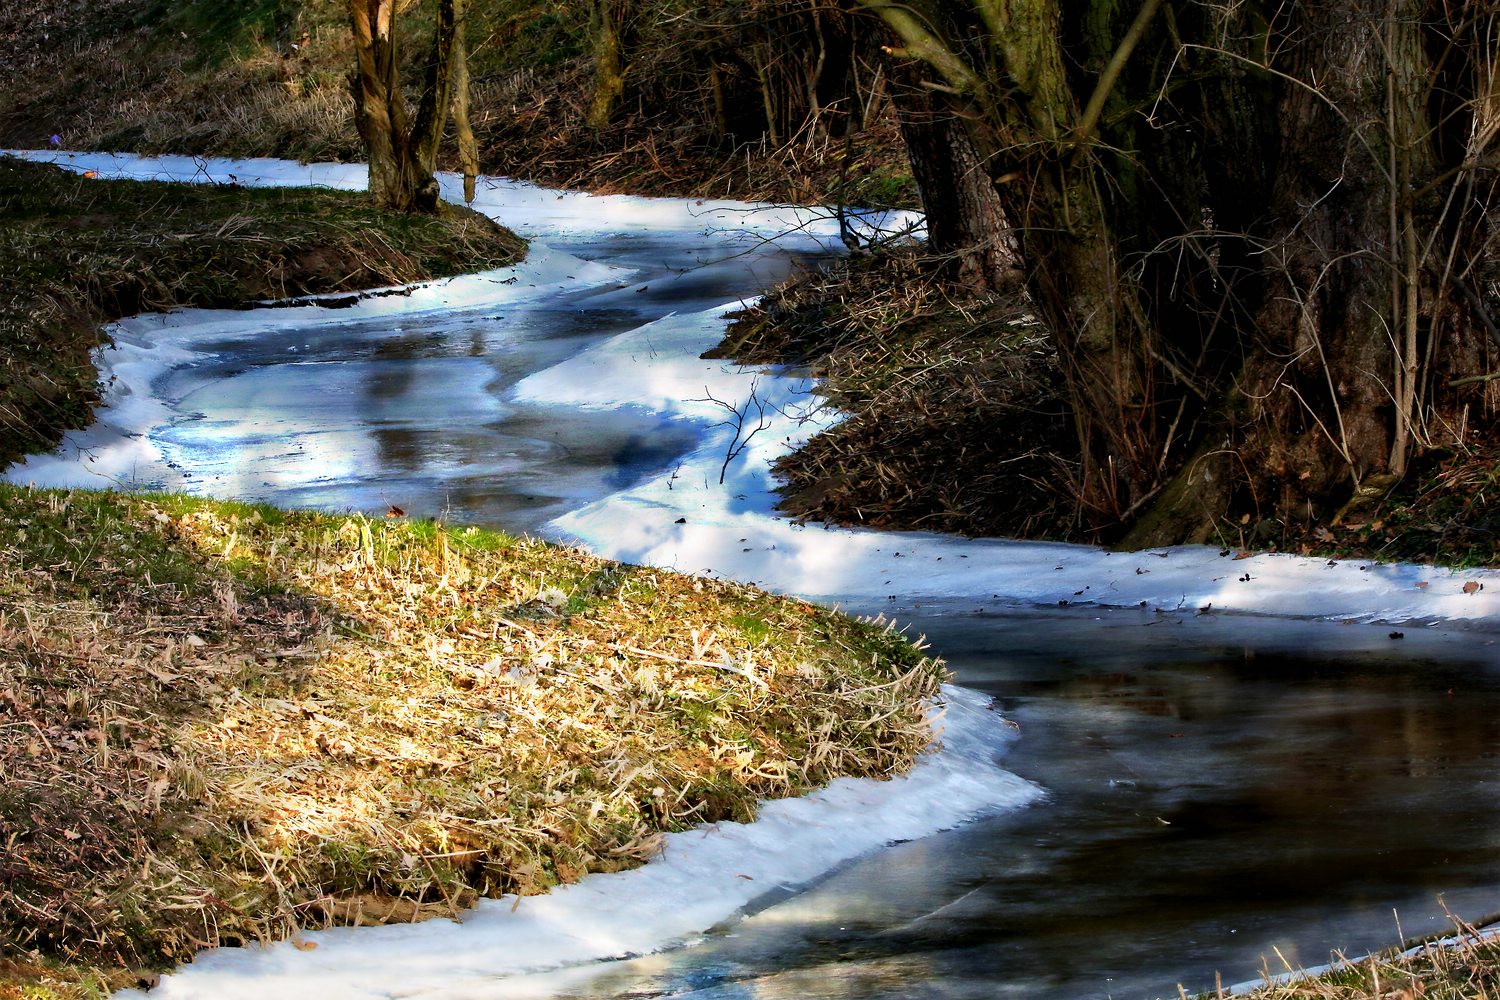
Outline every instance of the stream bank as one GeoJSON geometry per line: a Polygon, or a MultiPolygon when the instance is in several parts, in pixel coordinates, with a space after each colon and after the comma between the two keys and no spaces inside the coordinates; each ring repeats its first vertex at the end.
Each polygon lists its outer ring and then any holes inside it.
{"type": "MultiPolygon", "coordinates": [[[[1185,698],[1163,697],[1155,680],[1124,677],[1125,665],[1097,674],[1095,658],[1123,646],[1123,635],[1149,662],[1217,621],[1237,627],[1226,655],[1253,678],[1257,672],[1246,656],[1279,636],[1359,649],[1379,647],[1394,659],[1394,673],[1422,675],[1430,626],[1467,618],[1481,631],[1457,634],[1454,645],[1479,641],[1496,615],[1494,573],[1459,573],[1418,566],[1302,559],[1213,549],[1176,548],[1121,555],[1085,547],[833,530],[776,519],[770,508],[766,461],[829,420],[809,402],[804,381],[702,361],[698,356],[722,335],[721,304],[736,280],[752,285],[767,264],[719,242],[737,236],[754,246],[764,244],[747,209],[542,193],[497,183],[484,188],[512,221],[533,210],[526,232],[551,230],[549,241],[613,258],[629,247],[631,275],[553,257],[551,280],[505,303],[477,301],[450,282],[442,313],[411,300],[376,325],[279,310],[281,349],[277,358],[255,355],[269,317],[200,314],[136,327],[131,335],[155,338],[159,360],[155,375],[122,372],[122,381],[143,389],[175,384],[162,367],[205,365],[199,353],[216,352],[229,388],[281,371],[321,374],[326,385],[324,422],[351,440],[391,445],[432,439],[456,404],[445,376],[460,359],[491,386],[493,413],[483,421],[469,421],[472,435],[503,441],[508,414],[531,406],[611,423],[624,411],[653,414],[689,429],[699,443],[683,456],[655,458],[654,468],[610,463],[607,476],[628,469],[606,492],[552,525],[549,531],[586,539],[590,546],[633,561],[762,581],[775,588],[858,602],[859,607],[920,619],[943,649],[996,660],[991,691],[1007,707],[1019,695],[1048,694],[1037,710],[1053,702],[1046,683],[1034,684],[1015,668],[1019,638],[1039,630],[1046,609],[1059,616],[1060,647],[1044,651],[1038,674],[1053,675],[1059,650],[1078,659],[1083,683],[1052,688],[1076,691],[1083,721],[1109,722],[1108,743],[1083,741],[1080,748],[1148,758],[1153,735],[1167,746],[1186,746],[1188,715],[1202,720],[1194,740],[1235,733],[1232,715],[1242,695],[1204,697],[1194,669],[1185,673],[1185,698]],[[359,329],[359,349],[342,361],[332,350],[332,340],[359,329]],[[578,307],[608,322],[597,337],[581,335],[578,307]],[[549,350],[537,354],[529,345],[550,325],[549,350]],[[1022,624],[1019,631],[994,630],[996,619],[1008,615],[1022,624]],[[756,269],[750,277],[731,273],[729,256],[756,269]],[[960,643],[954,628],[974,627],[973,643],[960,643]],[[231,361],[250,343],[245,370],[231,361]],[[540,371],[513,362],[530,352],[540,371]]],[[[819,945],[804,977],[775,975],[785,949],[770,949],[770,974],[729,971],[757,988],[816,983],[846,991],[868,985],[912,983],[910,972],[927,968],[923,954],[943,939],[908,933],[863,939],[870,926],[857,924],[848,936],[830,934],[845,906],[869,897],[876,908],[913,918],[912,901],[942,907],[975,888],[964,850],[939,870],[920,862],[943,851],[943,837],[871,855],[850,868],[858,893],[844,877],[829,878],[827,895],[796,878],[790,897],[778,892],[744,910],[761,926],[800,928],[802,912],[819,945]],[[878,955],[880,969],[856,961],[843,979],[832,976],[850,948],[878,955]],[[918,860],[896,881],[865,882],[903,856],[918,860]]],[[[426,926],[432,934],[412,937],[410,951],[391,948],[394,933],[305,952],[290,947],[222,956],[168,979],[174,996],[261,995],[267,983],[336,985],[359,969],[365,978],[349,982],[350,995],[389,996],[398,975],[412,976],[411,995],[497,995],[538,986],[530,976],[485,975],[480,949],[462,949],[464,966],[454,966],[452,928],[426,926]]],[[[1130,811],[1081,809],[1092,796],[1175,802],[1182,822],[1163,828],[1147,815],[1145,829],[1170,836],[1205,832],[1191,822],[1197,801],[1211,806],[1222,792],[1201,786],[1193,769],[1165,768],[1161,786],[1095,790],[1087,779],[1103,758],[1077,758],[1073,740],[1024,739],[1025,733],[1067,729],[1038,715],[1027,719],[1021,744],[1058,751],[1029,758],[1036,780],[1056,790],[1055,807],[1044,804],[953,836],[954,843],[985,841],[1001,875],[1026,876],[1007,859],[1025,857],[1026,842],[996,837],[1063,814],[1103,819],[1105,827],[1064,822],[1034,858],[1062,862],[1091,842],[1107,858],[1111,825],[1130,833],[1130,811]]],[[[241,415],[241,429],[185,440],[180,429],[201,424],[196,403],[168,392],[158,413],[116,424],[120,436],[180,455],[231,455],[246,446],[289,457],[301,441],[295,424],[256,428],[253,415],[241,415]]],[[[318,488],[328,495],[362,496],[373,475],[419,486],[451,475],[446,454],[430,448],[375,447],[367,453],[384,464],[337,468],[318,488]]],[[[1345,728],[1323,725],[1319,714],[1276,710],[1303,694],[1292,670],[1256,696],[1269,710],[1241,733],[1254,744],[1303,746],[1303,737],[1274,727],[1307,720],[1306,735],[1322,739],[1345,728]]],[[[1092,926],[1094,936],[1108,932],[1140,976],[1162,983],[1182,954],[1178,931],[1151,938],[1151,923],[1092,926]],[[1152,939],[1150,956],[1138,945],[1152,939]]],[[[700,978],[693,964],[703,952],[690,948],[644,960],[649,967],[691,970],[676,986],[705,984],[706,996],[734,995],[736,978],[700,978]]],[[[962,943],[973,952],[1015,940],[1010,932],[987,944],[983,913],[1008,893],[981,892],[966,896],[981,912],[953,908],[981,932],[962,943]]],[[[1398,745],[1389,759],[1431,794],[1434,773],[1422,744],[1398,745]]],[[[976,980],[933,979],[934,991],[963,986],[977,996],[994,996],[993,968],[982,962],[964,967],[976,980]]],[[[1455,687],[1453,703],[1487,726],[1495,714],[1476,698],[1478,675],[1455,687]]],[[[1216,893],[1196,901],[1235,922],[1247,903],[1238,893],[1216,893]]],[[[590,962],[559,970],[564,995],[578,995],[578,981],[610,970],[590,962]]],[[[635,896],[631,882],[595,883],[578,901],[635,896]]],[[[1037,882],[1040,900],[1094,891],[1061,879],[1037,882]]],[[[1365,782],[1329,783],[1331,806],[1359,793],[1365,782]]],[[[794,828],[816,835],[822,806],[801,814],[794,828]]],[[[1362,711],[1371,703],[1336,693],[1319,701],[1362,711]]],[[[549,908],[531,926],[539,933],[568,921],[549,908]]],[[[1460,775],[1453,795],[1437,792],[1440,801],[1472,799],[1470,783],[1460,775]]],[[[924,808],[947,807],[951,798],[946,788],[933,790],[924,808]]],[[[90,473],[86,460],[55,463],[80,478],[90,473]]],[[[613,942],[619,929],[589,924],[589,935],[613,942]]],[[[724,864],[763,883],[773,880],[728,858],[724,864]]],[[[1352,728],[1377,735],[1392,729],[1378,720],[1352,728]]],[[[869,824],[832,823],[840,838],[869,824]]],[[[88,453],[103,462],[112,456],[100,439],[88,453]]],[[[252,486],[274,490],[298,483],[296,477],[252,486]]],[[[1428,692],[1440,713],[1450,704],[1444,691],[1428,692]]],[[[1232,770],[1222,793],[1232,798],[1240,783],[1232,770]]],[[[1274,842],[1276,829],[1255,823],[1253,832],[1274,842]]],[[[423,486],[429,503],[442,504],[442,490],[423,486]]],[[[732,919],[721,927],[732,938],[746,925],[732,919]]],[[[778,834],[770,834],[772,854],[787,854],[778,834]]],[[[1321,950],[1298,929],[1305,955],[1321,950]]],[[[1308,757],[1318,780],[1329,782],[1317,759],[1308,757]]],[[[1488,752],[1483,737],[1459,745],[1488,752]]],[[[1236,850],[1232,837],[1218,849],[1218,857],[1236,850]]],[[[1395,801],[1384,801],[1384,815],[1398,817],[1395,801]]],[[[744,904],[744,895],[730,895],[730,909],[744,904]]],[[[639,910],[620,917],[633,929],[639,910]]],[[[1327,911],[1313,898],[1314,920],[1327,911]]],[[[162,164],[136,164],[133,169],[157,170],[162,164]]],[[[660,912],[679,910],[676,896],[660,912]]],[[[1148,895],[1145,918],[1156,916],[1148,895]]],[[[1338,679],[1336,667],[1318,675],[1338,679]]],[[[1334,941],[1350,940],[1336,927],[1334,941]]]]}
{"type": "MultiPolygon", "coordinates": [[[[273,939],[313,926],[400,922],[459,913],[481,896],[535,893],[593,871],[618,871],[654,855],[662,831],[752,817],[760,799],[797,794],[842,776],[888,777],[905,769],[932,738],[926,714],[942,671],[897,633],[750,588],[630,567],[516,537],[407,519],[393,503],[372,520],[171,496],[0,488],[0,715],[0,765],[10,792],[0,799],[8,891],[0,896],[0,997],[80,997],[140,981],[206,947],[273,939]]],[[[523,251],[518,237],[469,212],[445,221],[375,217],[355,196],[327,190],[245,190],[235,179],[199,186],[106,181],[5,160],[0,239],[22,291],[9,302],[5,363],[24,372],[0,385],[16,425],[7,459],[89,419],[99,321],[140,307],[234,306],[247,297],[342,291],[514,261],[523,251]],[[27,358],[24,331],[42,313],[66,318],[49,327],[41,358],[27,358]],[[27,386],[67,370],[65,388],[39,402],[27,386]]],[[[81,458],[117,483],[136,464],[86,452],[81,458]]],[[[143,399],[118,383],[109,398],[129,408],[143,399]]],[[[517,276],[494,271],[481,282],[505,289],[517,276]]]]}
{"type": "Polygon", "coordinates": [[[90,353],[101,344],[101,326],[126,315],[185,307],[233,307],[255,300],[368,289],[506,265],[524,257],[524,242],[483,215],[456,207],[440,218],[397,217],[376,211],[357,195],[328,190],[251,190],[226,177],[217,184],[148,184],[127,180],[100,181],[45,164],[0,156],[0,268],[10,288],[0,299],[0,466],[56,445],[65,431],[86,426],[99,399],[90,353]]]}

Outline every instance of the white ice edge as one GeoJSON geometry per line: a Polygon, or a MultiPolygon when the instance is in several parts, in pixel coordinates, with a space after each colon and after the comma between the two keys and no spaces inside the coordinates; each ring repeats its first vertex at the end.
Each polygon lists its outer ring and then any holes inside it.
{"type": "Polygon", "coordinates": [[[726,822],[665,836],[662,854],[646,866],[621,873],[594,875],[541,896],[483,901],[462,920],[305,932],[296,943],[208,951],[150,991],[150,998],[208,998],[258,1000],[268,996],[302,996],[326,999],[495,997],[506,989],[499,978],[652,952],[690,938],[731,917],[764,893],[809,882],[840,864],[894,842],[925,836],[981,815],[1024,805],[1040,796],[1039,788],[997,766],[996,759],[1011,738],[981,694],[947,687],[941,749],[921,755],[909,773],[884,781],[840,779],[804,797],[763,802],[754,824],[726,822]]]}
{"type": "MultiPolygon", "coordinates": [[[[756,582],[770,589],[828,600],[954,598],[1015,605],[1137,607],[1367,621],[1500,623],[1500,573],[1359,560],[1335,561],[1269,553],[1238,560],[1216,548],[1190,546],[1124,554],[1086,546],[802,526],[774,515],[770,461],[838,417],[818,407],[807,382],[698,359],[723,333],[718,310],[672,317],[637,328],[520,384],[518,396],[593,407],[638,406],[712,424],[699,447],[675,473],[619,493],[553,522],[556,533],[616,559],[756,582]],[[760,431],[737,443],[733,420],[760,431]]],[[[515,272],[519,282],[504,286],[495,274],[435,283],[411,296],[369,299],[350,310],[293,309],[245,313],[188,313],[129,319],[115,328],[121,346],[103,358],[121,384],[94,429],[68,439],[68,459],[36,458],[7,472],[10,481],[60,485],[131,483],[131,472],[155,459],[142,431],[153,425],[152,405],[139,390],[152,375],[185,359],[171,355],[172,326],[207,322],[250,335],[268,323],[333,323],[410,310],[482,306],[534,284],[541,295],[567,281],[608,281],[612,272],[548,250],[543,242],[515,272]]],[[[830,212],[789,207],[554,192],[501,178],[483,178],[477,205],[523,233],[616,232],[633,227],[713,231],[730,241],[794,232],[827,240],[838,233],[830,212]]],[[[47,151],[17,151],[12,154],[109,176],[361,187],[362,166],[47,151]]]]}
{"type": "Polygon", "coordinates": [[[551,522],[557,534],[612,559],[752,582],[771,590],[827,601],[956,599],[981,605],[1139,607],[1196,614],[1201,610],[1300,618],[1395,622],[1464,620],[1500,625],[1500,573],[1358,560],[1335,561],[1271,553],[1244,557],[1206,546],[1177,546],[1141,552],[1116,552],[1084,545],[954,537],[922,532],[883,532],[799,524],[775,513],[771,462],[839,417],[819,406],[808,382],[699,358],[721,338],[723,323],[714,309],[694,316],[674,316],[628,332],[520,383],[519,397],[589,406],[638,405],[711,423],[699,447],[675,472],[615,494],[551,522]]]}
{"type": "MultiPolygon", "coordinates": [[[[603,408],[637,406],[689,420],[705,427],[699,447],[673,471],[553,521],[555,535],[639,564],[728,577],[828,601],[880,598],[954,598],[992,606],[1060,603],[1193,610],[1203,608],[1299,618],[1426,621],[1466,619],[1494,626],[1500,574],[1262,555],[1235,560],[1200,546],[1127,554],[1087,547],[802,526],[774,514],[769,463],[838,416],[820,408],[807,381],[700,359],[701,352],[719,341],[722,309],[670,316],[621,335],[521,382],[514,393],[522,399],[603,408]]],[[[938,831],[988,811],[1012,808],[1032,800],[1039,791],[993,763],[1007,736],[973,692],[948,689],[952,708],[943,750],[923,756],[910,776],[890,782],[837,782],[812,796],[765,805],[761,820],[672,836],[663,858],[637,871],[599,877],[526,901],[512,915],[508,903],[485,904],[459,927],[446,923],[317,933],[312,951],[286,946],[221,950],[166,978],[153,997],[261,997],[278,992],[322,997],[491,996],[494,977],[654,950],[703,931],[775,885],[801,883],[882,844],[938,831]]],[[[69,437],[74,457],[38,459],[7,474],[14,482],[46,481],[39,473],[52,469],[59,485],[89,485],[84,467],[152,462],[145,434],[161,416],[142,390],[154,373],[186,359],[171,355],[173,327],[205,321],[253,336],[252,322],[349,322],[349,312],[308,309],[133,318],[117,328],[120,345],[105,358],[125,391],[115,390],[96,440],[69,437]]],[[[506,182],[486,182],[481,206],[525,234],[614,231],[647,225],[695,229],[707,224],[730,239],[760,238],[792,221],[825,238],[836,225],[791,209],[565,195],[506,182]]],[[[303,167],[274,161],[144,160],[144,174],[189,167],[243,183],[308,183],[358,187],[359,167],[303,167]]],[[[463,307],[505,288],[492,274],[485,289],[468,289],[462,278],[445,284],[448,303],[424,302],[418,296],[369,300],[371,310],[463,307]]],[[[139,177],[128,159],[99,154],[38,154],[76,169],[139,177]]],[[[608,269],[590,277],[567,258],[525,284],[609,280],[608,269]]],[[[516,272],[552,266],[537,252],[516,272]]]]}

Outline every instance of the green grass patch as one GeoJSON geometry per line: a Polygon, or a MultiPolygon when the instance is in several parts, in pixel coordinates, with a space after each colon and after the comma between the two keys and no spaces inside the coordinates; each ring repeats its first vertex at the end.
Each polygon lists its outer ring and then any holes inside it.
{"type": "MultiPolygon", "coordinates": [[[[149,0],[136,18],[136,25],[150,36],[162,40],[192,39],[197,53],[190,65],[196,69],[217,69],[230,59],[243,58],[255,45],[284,44],[295,40],[294,31],[304,13],[304,5],[293,0],[244,0],[234,3],[225,3],[214,0],[149,0]]],[[[335,11],[332,4],[306,4],[309,23],[316,16],[328,22],[335,11]]]]}

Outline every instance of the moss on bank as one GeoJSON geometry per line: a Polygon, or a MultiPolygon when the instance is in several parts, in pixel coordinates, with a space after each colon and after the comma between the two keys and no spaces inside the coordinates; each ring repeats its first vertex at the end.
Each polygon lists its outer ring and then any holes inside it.
{"type": "Polygon", "coordinates": [[[377,212],[362,195],[309,188],[245,189],[240,187],[95,180],[47,165],[0,158],[0,272],[6,279],[0,294],[0,467],[24,454],[52,447],[64,431],[88,424],[97,394],[90,350],[101,342],[100,324],[132,313],[186,306],[233,306],[252,299],[368,288],[505,265],[525,254],[524,242],[483,216],[457,208],[444,218],[404,217],[377,212]]]}
{"type": "Polygon", "coordinates": [[[0,997],[47,979],[74,985],[53,992],[80,995],[90,975],[119,983],[207,946],[284,936],[299,927],[418,919],[468,906],[479,896],[536,892],[586,873],[630,867],[653,854],[658,832],[753,815],[756,799],[799,793],[841,775],[886,776],[905,768],[931,737],[923,715],[942,671],[896,633],[752,588],[615,564],[534,541],[422,522],[301,513],[183,498],[0,488],[0,835],[6,891],[0,894],[0,997]]]}

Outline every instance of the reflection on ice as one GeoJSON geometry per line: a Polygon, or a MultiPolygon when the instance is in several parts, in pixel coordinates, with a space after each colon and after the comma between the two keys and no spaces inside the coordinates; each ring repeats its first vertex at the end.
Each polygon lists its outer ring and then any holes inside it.
{"type": "MultiPolygon", "coordinates": [[[[1010,740],[979,694],[957,691],[947,750],[924,759],[909,781],[838,784],[811,799],[768,805],[766,823],[676,836],[662,862],[509,906],[486,904],[466,922],[316,934],[317,949],[223,950],[163,983],[164,996],[610,996],[629,991],[717,997],[1105,996],[1147,990],[1279,947],[1312,962],[1340,926],[1368,932],[1393,904],[1430,903],[1429,887],[1496,885],[1495,802],[1468,791],[1493,754],[1500,700],[1489,650],[1463,668],[1413,668],[1417,655],[1452,664],[1462,642],[1479,648],[1488,636],[1409,629],[1397,660],[1386,630],[1309,619],[1497,623],[1500,575],[1188,548],[1119,554],[1078,546],[835,530],[794,524],[774,514],[769,461],[831,420],[804,380],[701,360],[722,329],[721,308],[817,254],[834,229],[815,213],[714,203],[594,198],[490,180],[478,204],[539,241],[520,269],[444,282],[340,310],[302,308],[135,318],[119,325],[108,363],[117,380],[99,426],[70,437],[64,453],[8,470],[15,482],[148,484],[306,505],[445,516],[580,540],[607,557],[758,581],[767,587],[917,619],[969,685],[992,692],[1028,735],[1005,759],[1010,770],[1044,780],[1057,793],[1039,806],[1036,787],[995,765],[1010,740]],[[1345,655],[1335,677],[1295,657],[1280,673],[1235,662],[1282,642],[1280,653],[1345,655]],[[1003,814],[943,836],[869,852],[998,809],[1003,814]],[[705,934],[705,940],[667,956],[620,959],[705,934]],[[764,242],[785,229],[790,251],[764,242]]],[[[67,156],[78,169],[358,186],[361,168],[67,156]]],[[[1459,906],[1483,898],[1479,890],[1449,894],[1459,906]]]]}

